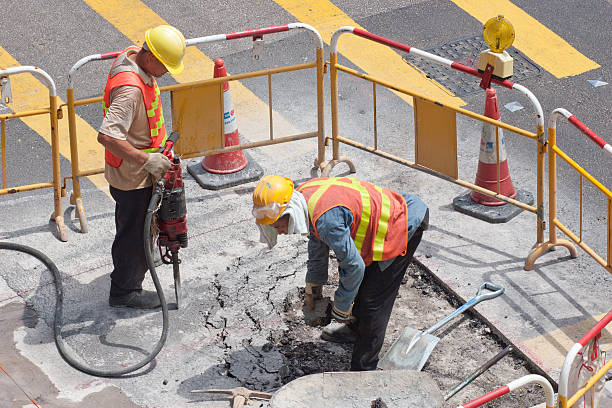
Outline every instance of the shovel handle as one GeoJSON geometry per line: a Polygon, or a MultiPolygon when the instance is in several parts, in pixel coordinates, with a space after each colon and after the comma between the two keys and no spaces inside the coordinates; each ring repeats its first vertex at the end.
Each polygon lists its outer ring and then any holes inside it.
{"type": "Polygon", "coordinates": [[[460,314],[472,307],[483,301],[493,299],[504,293],[505,289],[500,286],[490,282],[485,282],[480,287],[476,296],[461,306],[448,316],[432,326],[423,333],[428,334],[432,334],[459,314],[460,314]],[[489,293],[482,293],[485,289],[491,292],[489,293]]]}

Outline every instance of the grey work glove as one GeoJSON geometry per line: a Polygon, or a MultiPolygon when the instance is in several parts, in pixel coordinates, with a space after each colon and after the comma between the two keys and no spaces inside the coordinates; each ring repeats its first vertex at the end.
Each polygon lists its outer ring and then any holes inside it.
{"type": "Polygon", "coordinates": [[[315,301],[322,299],[322,285],[318,284],[310,283],[306,283],[305,298],[305,303],[309,310],[315,310],[315,301]]]}
{"type": "Polygon", "coordinates": [[[160,179],[171,167],[171,162],[167,157],[160,153],[148,153],[148,157],[146,162],[144,163],[143,168],[153,176],[156,181],[160,179]]]}

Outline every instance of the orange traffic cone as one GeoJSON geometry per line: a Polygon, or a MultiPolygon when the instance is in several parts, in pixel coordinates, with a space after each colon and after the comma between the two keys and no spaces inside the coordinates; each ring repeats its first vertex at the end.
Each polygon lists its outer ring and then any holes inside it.
{"type": "MultiPolygon", "coordinates": [[[[201,165],[208,172],[220,174],[227,174],[237,172],[245,168],[248,164],[248,160],[241,149],[232,152],[216,154],[218,155],[207,156],[202,160],[201,165]]],[[[229,82],[223,83],[224,109],[224,127],[225,147],[238,145],[240,144],[238,128],[233,104],[229,88],[229,82]]],[[[223,59],[219,58],[215,60],[214,74],[214,78],[223,77],[227,75],[223,59]]]]}
{"type": "MultiPolygon", "coordinates": [[[[497,156],[495,126],[483,122],[480,147],[479,160],[475,184],[488,190],[497,191],[497,156]]],[[[500,182],[499,193],[511,198],[515,198],[517,194],[510,177],[502,129],[498,127],[499,139],[499,176],[500,182]]],[[[489,88],[486,91],[485,111],[484,115],[495,120],[500,120],[500,115],[495,89],[489,88]]],[[[506,204],[504,201],[491,197],[476,191],[472,191],[470,196],[473,201],[488,206],[498,206],[506,204]]]]}

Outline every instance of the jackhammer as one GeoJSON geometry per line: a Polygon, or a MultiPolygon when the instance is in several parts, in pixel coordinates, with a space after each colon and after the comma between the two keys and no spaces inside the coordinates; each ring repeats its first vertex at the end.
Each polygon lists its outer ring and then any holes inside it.
{"type": "Polygon", "coordinates": [[[178,250],[187,247],[186,206],[180,158],[173,155],[172,148],[180,136],[177,132],[172,132],[161,152],[171,160],[172,164],[170,169],[155,185],[153,194],[145,217],[144,236],[144,248],[148,266],[161,304],[163,325],[160,338],[151,352],[141,361],[119,370],[101,370],[88,367],[78,361],[68,353],[61,331],[63,323],[63,290],[60,272],[57,267],[47,255],[36,249],[24,245],[0,241],[0,249],[12,250],[29,254],[41,261],[51,272],[53,276],[56,290],[56,303],[54,317],[54,338],[57,349],[63,359],[70,365],[76,369],[87,374],[100,377],[117,377],[138,370],[153,360],[161,350],[166,341],[168,328],[168,306],[155,269],[153,253],[151,226],[154,215],[158,217],[159,236],[157,240],[157,244],[163,264],[173,264],[177,308],[181,297],[178,250]]]}
{"type": "MultiPolygon", "coordinates": [[[[149,216],[153,214],[153,210],[157,208],[157,220],[159,232],[157,242],[162,264],[173,264],[173,269],[175,288],[176,304],[179,308],[181,297],[181,287],[178,252],[180,248],[187,247],[186,207],[185,194],[182,177],[182,170],[179,157],[173,155],[172,148],[180,136],[177,132],[172,132],[165,145],[162,153],[170,159],[172,164],[169,170],[155,186],[154,192],[147,213],[147,217],[145,221],[145,234],[150,228],[151,220],[149,216]]],[[[147,262],[150,270],[155,267],[147,257],[147,262]]],[[[151,248],[151,243],[145,242],[145,252],[148,253],[147,248],[151,248]]]]}

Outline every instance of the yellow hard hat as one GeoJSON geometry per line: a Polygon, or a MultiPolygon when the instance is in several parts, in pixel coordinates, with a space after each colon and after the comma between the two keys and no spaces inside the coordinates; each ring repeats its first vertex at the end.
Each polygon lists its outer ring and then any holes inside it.
{"type": "Polygon", "coordinates": [[[146,30],[145,41],[149,49],[153,54],[167,69],[172,74],[179,74],[183,69],[183,59],[186,47],[185,39],[179,30],[169,25],[162,25],[146,30]]]}
{"type": "Polygon", "coordinates": [[[259,182],[253,193],[253,210],[252,212],[256,219],[256,222],[263,225],[268,225],[274,223],[282,214],[292,197],[294,186],[293,182],[288,178],[273,175],[269,175],[263,177],[259,182]]]}

